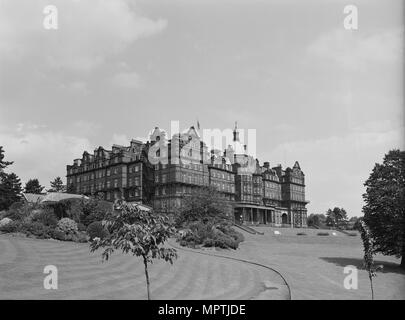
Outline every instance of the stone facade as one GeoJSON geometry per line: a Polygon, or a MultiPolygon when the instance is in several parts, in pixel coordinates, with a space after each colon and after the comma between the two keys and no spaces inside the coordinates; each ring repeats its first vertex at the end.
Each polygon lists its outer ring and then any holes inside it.
{"type": "Polygon", "coordinates": [[[67,182],[69,191],[82,194],[100,194],[107,200],[124,199],[130,202],[135,201],[150,205],[159,212],[174,213],[181,207],[184,197],[201,187],[208,186],[216,188],[226,204],[227,209],[236,223],[288,227],[306,227],[307,213],[305,195],[305,177],[297,161],[292,168],[283,169],[280,165],[271,168],[269,162],[260,165],[258,160],[247,154],[246,147],[240,144],[238,131],[236,126],[233,133],[233,144],[228,146],[224,152],[209,150],[194,127],[189,128],[186,132],[173,135],[169,140],[164,131],[156,127],[151,133],[149,142],[144,143],[133,139],[128,147],[115,145],[109,150],[99,147],[91,154],[84,152],[82,158],[74,160],[73,165],[67,165],[67,182]]]}

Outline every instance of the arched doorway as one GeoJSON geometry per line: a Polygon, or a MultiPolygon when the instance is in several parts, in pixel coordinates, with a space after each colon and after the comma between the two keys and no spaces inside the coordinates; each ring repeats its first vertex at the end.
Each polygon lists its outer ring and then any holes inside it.
{"type": "Polygon", "coordinates": [[[287,224],[288,222],[288,217],[286,213],[283,213],[281,217],[282,219],[282,224],[287,224]]]}

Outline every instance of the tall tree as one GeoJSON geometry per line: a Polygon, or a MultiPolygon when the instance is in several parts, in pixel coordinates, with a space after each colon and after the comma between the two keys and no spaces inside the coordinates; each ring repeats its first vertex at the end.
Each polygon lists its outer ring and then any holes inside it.
{"type": "Polygon", "coordinates": [[[4,161],[5,156],[4,154],[5,152],[2,146],[0,146],[0,210],[7,210],[10,206],[12,204],[20,199],[21,189],[21,183],[19,179],[16,174],[12,173],[8,174],[4,172],[5,168],[14,162],[4,161]]]}
{"type": "Polygon", "coordinates": [[[324,214],[310,214],[307,219],[307,222],[308,226],[321,227],[325,225],[326,223],[326,218],[324,214]]]}
{"type": "Polygon", "coordinates": [[[9,162],[4,160],[5,155],[4,154],[5,151],[4,150],[2,146],[0,146],[0,172],[1,172],[8,166],[12,164],[13,164],[13,162],[9,162]]]}
{"type": "Polygon", "coordinates": [[[36,179],[31,179],[26,183],[25,188],[25,193],[41,194],[44,188],[45,187],[41,186],[38,180],[38,179],[34,178],[36,179]]]}
{"type": "Polygon", "coordinates": [[[0,172],[0,210],[7,210],[10,206],[12,204],[20,200],[22,189],[20,180],[17,175],[13,173],[7,174],[3,172],[0,172]]]}
{"type": "Polygon", "coordinates": [[[393,255],[398,257],[402,257],[401,263],[401,267],[405,269],[405,168],[405,151],[395,150],[391,150],[385,156],[382,164],[376,163],[369,177],[365,184],[366,188],[366,192],[363,196],[365,204],[363,207],[364,217],[364,222],[370,230],[370,235],[373,240],[376,252],[379,252],[385,255],[393,255]]]}
{"type": "Polygon", "coordinates": [[[344,208],[340,208],[336,207],[332,209],[328,209],[327,213],[326,214],[327,219],[326,220],[327,225],[330,226],[338,228],[343,226],[346,225],[347,221],[347,213],[344,208]]]}
{"type": "Polygon", "coordinates": [[[104,225],[109,232],[109,235],[102,239],[98,238],[94,238],[89,246],[92,252],[103,247],[102,259],[107,261],[115,250],[119,250],[124,253],[128,253],[134,256],[141,257],[143,261],[147,288],[147,295],[149,301],[150,299],[150,281],[148,271],[148,265],[155,259],[162,259],[172,264],[177,257],[176,249],[170,248],[166,248],[162,245],[167,241],[170,236],[174,235],[175,230],[169,222],[168,217],[163,214],[157,214],[152,211],[143,211],[136,205],[128,204],[124,202],[114,204],[115,212],[106,216],[104,225]]]}
{"type": "Polygon", "coordinates": [[[58,176],[52,181],[50,181],[51,189],[47,191],[52,192],[64,192],[66,190],[66,186],[63,183],[62,179],[58,176]]]}
{"type": "Polygon", "coordinates": [[[216,189],[209,187],[201,188],[184,197],[182,205],[176,215],[176,223],[179,227],[185,223],[200,221],[204,223],[209,222],[213,224],[229,220],[230,216],[230,212],[227,209],[225,200],[221,197],[216,189]]]}

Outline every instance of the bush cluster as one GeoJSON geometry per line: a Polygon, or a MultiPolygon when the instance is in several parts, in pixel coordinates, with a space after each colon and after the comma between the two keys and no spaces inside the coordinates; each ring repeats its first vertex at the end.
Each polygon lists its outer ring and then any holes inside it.
{"type": "Polygon", "coordinates": [[[225,223],[217,225],[214,225],[210,223],[197,222],[193,222],[188,225],[188,231],[179,241],[180,245],[194,248],[198,246],[209,247],[217,247],[225,249],[237,249],[239,245],[244,239],[243,235],[235,230],[225,223]]]}
{"type": "Polygon", "coordinates": [[[13,221],[9,218],[2,218],[4,219],[0,220],[0,227],[2,227],[11,222],[13,221]]]}
{"type": "Polygon", "coordinates": [[[109,233],[102,227],[101,220],[112,210],[112,204],[108,202],[97,199],[68,199],[56,203],[38,204],[31,204],[23,202],[17,202],[10,206],[9,210],[2,212],[0,218],[0,232],[7,233],[11,233],[20,232],[33,237],[45,239],[51,238],[64,241],[87,242],[89,237],[105,237],[109,233]]]}
{"type": "Polygon", "coordinates": [[[78,227],[76,222],[73,220],[69,218],[62,218],[57,224],[58,229],[65,233],[66,234],[74,234],[78,231],[78,227]]]}
{"type": "Polygon", "coordinates": [[[87,228],[87,233],[89,236],[90,240],[92,240],[97,237],[101,239],[102,239],[109,235],[108,231],[102,224],[102,222],[98,221],[94,221],[96,222],[92,222],[87,228]]]}

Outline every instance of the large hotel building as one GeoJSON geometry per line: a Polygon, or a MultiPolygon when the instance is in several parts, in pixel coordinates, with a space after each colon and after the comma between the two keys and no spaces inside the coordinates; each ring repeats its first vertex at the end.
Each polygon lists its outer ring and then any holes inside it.
{"type": "Polygon", "coordinates": [[[246,146],[240,143],[238,130],[235,125],[232,142],[224,151],[209,150],[195,128],[191,127],[185,132],[173,135],[169,140],[165,131],[155,127],[146,143],[133,139],[128,146],[113,145],[111,150],[107,150],[102,147],[95,149],[93,154],[85,151],[80,159],[75,159],[73,165],[67,165],[67,183],[69,192],[88,195],[101,194],[107,202],[121,199],[131,202],[139,202],[152,206],[157,212],[173,213],[181,207],[183,198],[204,186],[210,186],[218,190],[236,223],[288,227],[307,227],[307,214],[305,192],[305,176],[297,162],[284,170],[281,165],[273,167],[267,161],[260,165],[258,160],[249,155],[246,150],[246,146]]]}

